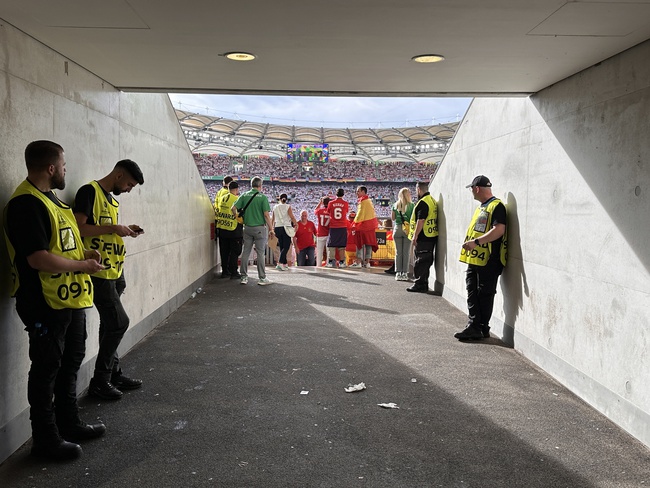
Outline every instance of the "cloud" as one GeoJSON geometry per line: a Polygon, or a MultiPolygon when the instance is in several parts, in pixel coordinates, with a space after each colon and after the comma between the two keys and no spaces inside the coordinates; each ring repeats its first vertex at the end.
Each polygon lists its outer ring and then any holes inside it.
{"type": "Polygon", "coordinates": [[[460,120],[471,102],[471,98],[414,98],[394,97],[388,98],[352,97],[285,97],[253,95],[248,96],[232,95],[170,94],[173,105],[180,109],[219,117],[287,125],[327,127],[371,128],[386,127],[404,127],[448,122],[460,120]]]}

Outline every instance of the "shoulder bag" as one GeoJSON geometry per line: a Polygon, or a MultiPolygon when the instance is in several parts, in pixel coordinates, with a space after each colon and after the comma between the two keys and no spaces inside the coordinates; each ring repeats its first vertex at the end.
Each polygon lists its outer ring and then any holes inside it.
{"type": "Polygon", "coordinates": [[[243,217],[246,209],[250,204],[252,201],[259,193],[255,193],[249,200],[243,208],[238,211],[237,222],[241,224],[243,224],[243,217]]]}

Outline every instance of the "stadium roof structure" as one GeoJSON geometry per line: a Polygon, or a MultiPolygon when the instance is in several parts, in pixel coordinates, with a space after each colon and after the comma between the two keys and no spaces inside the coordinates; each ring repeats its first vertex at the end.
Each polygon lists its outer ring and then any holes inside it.
{"type": "Polygon", "coordinates": [[[270,124],[229,119],[199,114],[176,109],[176,114],[192,153],[214,153],[238,156],[255,156],[262,155],[284,157],[287,153],[287,145],[291,143],[306,144],[329,144],[330,158],[343,159],[364,159],[376,162],[403,161],[438,163],[444,155],[458,127],[458,122],[435,125],[400,128],[353,129],[349,128],[320,128],[270,124]]]}

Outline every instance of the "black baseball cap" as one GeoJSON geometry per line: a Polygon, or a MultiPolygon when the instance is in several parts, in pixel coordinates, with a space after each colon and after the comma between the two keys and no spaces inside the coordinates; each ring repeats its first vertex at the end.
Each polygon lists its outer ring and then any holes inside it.
{"type": "Polygon", "coordinates": [[[482,175],[478,175],[472,180],[471,184],[466,186],[466,188],[475,187],[473,186],[484,187],[491,187],[492,185],[490,181],[486,176],[482,175]]]}

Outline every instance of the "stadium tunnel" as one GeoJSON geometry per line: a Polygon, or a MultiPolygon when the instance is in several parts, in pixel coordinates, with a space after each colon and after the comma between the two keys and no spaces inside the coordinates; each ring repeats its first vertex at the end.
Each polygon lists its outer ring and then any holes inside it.
{"type": "MultiPolygon", "coordinates": [[[[229,93],[409,95],[432,96],[452,93],[477,96],[461,123],[429,188],[440,205],[440,245],[434,275],[445,299],[463,311],[465,282],[457,255],[474,205],[465,187],[476,174],[487,174],[509,210],[509,264],[498,289],[493,326],[495,334],[642,443],[650,446],[650,327],[648,315],[650,280],[650,230],[643,218],[650,213],[650,66],[649,2],[537,2],[535,8],[513,1],[499,6],[475,1],[465,13],[452,9],[438,19],[458,31],[458,39],[441,24],[429,30],[435,11],[424,14],[387,1],[373,12],[359,12],[360,6],[328,14],[357,43],[368,43],[345,19],[363,14],[377,41],[391,62],[341,59],[337,75],[334,52],[345,50],[332,34],[328,51],[313,46],[319,36],[304,42],[318,54],[322,71],[291,78],[283,59],[269,53],[250,69],[224,69],[221,77],[206,68],[206,42],[189,46],[174,35],[168,50],[159,24],[186,26],[190,20],[165,1],[152,12],[139,1],[120,4],[124,12],[105,12],[115,6],[92,4],[96,11],[74,10],[71,2],[10,1],[0,9],[1,166],[0,203],[3,207],[25,175],[22,152],[29,140],[54,139],[66,149],[68,175],[63,200],[71,200],[77,187],[108,172],[114,162],[126,156],[142,164],[147,184],[132,191],[122,209],[123,222],[139,221],[148,237],[129,243],[127,280],[132,284],[124,300],[132,324],[121,346],[124,354],[211,279],[218,258],[209,232],[214,213],[176,114],[165,92],[181,90],[229,93]],[[420,33],[438,31],[452,41],[444,62],[424,72],[384,38],[398,38],[403,29],[420,33]],[[460,50],[477,36],[484,44],[479,57],[460,50]],[[464,66],[479,66],[483,71],[465,70],[464,66]],[[395,15],[387,25],[385,11],[395,15]],[[472,25],[469,33],[457,23],[472,25]]],[[[0,460],[5,459],[31,436],[25,390],[29,363],[25,333],[8,295],[7,256],[3,241],[0,309],[3,339],[0,343],[0,460]]],[[[87,387],[97,344],[89,339],[78,388],[87,387]]],[[[88,337],[97,337],[98,319],[94,312],[88,314],[88,337]]],[[[259,13],[278,20],[278,12],[258,1],[259,13]]],[[[243,41],[225,24],[219,35],[233,37],[227,45],[243,41]]],[[[190,15],[195,30],[213,31],[194,14],[190,15]]],[[[414,50],[432,44],[419,37],[414,50]]],[[[179,37],[189,32],[179,27],[179,37]]]]}

